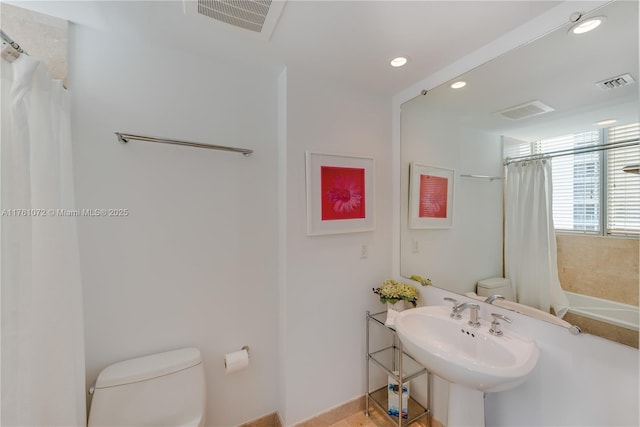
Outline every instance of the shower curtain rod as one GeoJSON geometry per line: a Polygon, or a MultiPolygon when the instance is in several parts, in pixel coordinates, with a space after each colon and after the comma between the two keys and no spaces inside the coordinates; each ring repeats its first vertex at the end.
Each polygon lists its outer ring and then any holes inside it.
{"type": "Polygon", "coordinates": [[[226,151],[241,153],[246,157],[253,153],[253,150],[249,149],[216,145],[206,144],[156,137],[131,134],[119,132],[115,132],[119,142],[126,143],[130,140],[137,140],[147,142],[163,143],[168,144],[200,148],[212,149],[226,151]]]}
{"type": "Polygon", "coordinates": [[[28,53],[21,48],[19,44],[14,41],[11,37],[0,28],[0,36],[4,42],[5,41],[8,44],[19,53],[21,54],[23,53],[28,55],[28,53]]]}
{"type": "Polygon", "coordinates": [[[568,155],[588,153],[593,152],[610,150],[611,149],[629,147],[639,145],[640,141],[636,138],[620,141],[614,143],[598,145],[587,147],[568,149],[560,150],[551,152],[511,158],[506,158],[503,163],[504,166],[514,163],[519,162],[537,159],[551,158],[564,156],[568,155]]]}
{"type": "Polygon", "coordinates": [[[0,36],[2,41],[1,58],[11,63],[23,54],[28,55],[28,53],[22,49],[19,45],[0,28],[0,36]]]}

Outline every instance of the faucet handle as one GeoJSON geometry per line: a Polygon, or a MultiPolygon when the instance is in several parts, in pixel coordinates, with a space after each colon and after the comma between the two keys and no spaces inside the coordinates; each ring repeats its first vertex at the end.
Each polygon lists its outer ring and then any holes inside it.
{"type": "Polygon", "coordinates": [[[492,321],[497,322],[498,320],[498,319],[506,321],[508,323],[512,323],[512,320],[508,317],[501,314],[496,313],[492,313],[491,316],[495,319],[492,321]]]}
{"type": "Polygon", "coordinates": [[[503,332],[500,327],[500,324],[498,320],[502,320],[507,322],[508,323],[512,323],[512,320],[508,317],[501,314],[493,313],[491,315],[493,319],[491,324],[491,328],[489,330],[490,334],[497,336],[502,336],[503,332]]]}
{"type": "Polygon", "coordinates": [[[455,309],[457,307],[458,303],[459,302],[455,299],[450,297],[445,297],[444,300],[452,303],[452,308],[454,311],[450,315],[451,318],[457,319],[461,319],[461,315],[459,313],[455,313],[455,309]]]}
{"type": "Polygon", "coordinates": [[[489,304],[493,304],[494,301],[499,299],[501,300],[505,300],[505,297],[499,294],[492,294],[484,300],[484,302],[489,304]]]}
{"type": "Polygon", "coordinates": [[[445,301],[453,302],[452,303],[454,307],[457,305],[457,300],[453,298],[449,297],[445,297],[444,300],[445,301]]]}

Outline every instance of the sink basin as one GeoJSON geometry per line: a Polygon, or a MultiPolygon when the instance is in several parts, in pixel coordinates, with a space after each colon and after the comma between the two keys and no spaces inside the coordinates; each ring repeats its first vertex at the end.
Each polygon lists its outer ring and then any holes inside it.
{"type": "Polygon", "coordinates": [[[463,318],[457,320],[450,317],[451,307],[427,306],[407,310],[400,313],[395,321],[395,326],[405,351],[430,371],[449,382],[484,392],[495,392],[507,390],[517,386],[524,382],[537,363],[539,352],[535,343],[531,340],[508,331],[502,336],[494,336],[489,333],[490,322],[481,318],[481,328],[476,328],[466,325],[470,315],[466,311],[462,314],[463,318]]]}

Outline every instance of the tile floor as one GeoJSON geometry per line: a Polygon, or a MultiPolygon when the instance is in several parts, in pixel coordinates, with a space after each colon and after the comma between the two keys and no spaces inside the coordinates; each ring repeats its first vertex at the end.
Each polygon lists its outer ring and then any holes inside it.
{"type": "MultiPolygon", "coordinates": [[[[379,408],[372,406],[370,409],[370,417],[366,416],[363,410],[347,417],[329,426],[330,427],[393,427],[398,425],[394,422],[392,422],[379,408]]],[[[429,427],[427,417],[422,417],[408,426],[412,427],[429,427]]],[[[435,424],[431,427],[436,427],[435,424]]]]}

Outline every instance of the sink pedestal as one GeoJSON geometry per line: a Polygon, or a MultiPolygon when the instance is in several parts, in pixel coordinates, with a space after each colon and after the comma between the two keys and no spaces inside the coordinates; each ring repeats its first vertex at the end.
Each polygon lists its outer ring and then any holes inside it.
{"type": "Polygon", "coordinates": [[[447,427],[484,427],[484,392],[470,388],[459,384],[449,383],[448,420],[447,427]]]}

